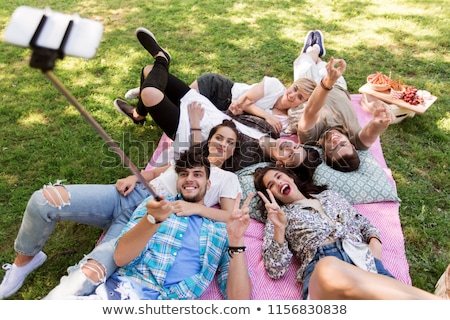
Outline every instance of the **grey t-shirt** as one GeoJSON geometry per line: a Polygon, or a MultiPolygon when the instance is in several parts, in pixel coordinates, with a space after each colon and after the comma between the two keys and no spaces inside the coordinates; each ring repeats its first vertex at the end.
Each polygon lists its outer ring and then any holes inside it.
{"type": "Polygon", "coordinates": [[[324,106],[320,109],[318,121],[312,129],[305,131],[298,131],[297,133],[300,141],[304,144],[309,144],[316,145],[322,133],[332,127],[341,126],[349,133],[350,142],[359,150],[367,150],[368,148],[359,140],[359,133],[361,129],[356,113],[346,92],[338,87],[334,87],[330,92],[324,106]]]}

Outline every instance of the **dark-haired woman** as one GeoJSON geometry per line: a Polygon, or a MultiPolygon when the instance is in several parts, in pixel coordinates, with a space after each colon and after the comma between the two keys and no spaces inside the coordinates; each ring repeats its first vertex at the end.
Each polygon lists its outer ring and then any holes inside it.
{"type": "Polygon", "coordinates": [[[381,247],[380,234],[370,221],[355,210],[348,201],[335,192],[327,189],[323,186],[316,186],[310,181],[300,181],[288,168],[266,167],[255,170],[255,187],[265,204],[268,216],[264,233],[263,248],[263,257],[266,269],[270,277],[276,279],[282,277],[289,267],[293,256],[301,261],[296,280],[302,284],[302,295],[304,299],[435,299],[439,297],[396,280],[384,267],[381,261],[381,247]]]}

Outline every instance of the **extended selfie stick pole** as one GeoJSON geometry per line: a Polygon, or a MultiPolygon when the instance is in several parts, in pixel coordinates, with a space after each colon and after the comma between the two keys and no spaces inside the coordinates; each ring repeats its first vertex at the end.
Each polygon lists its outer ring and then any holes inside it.
{"type": "Polygon", "coordinates": [[[106,132],[86,110],[81,105],[75,98],[56,77],[52,70],[55,64],[57,58],[62,59],[64,56],[62,48],[63,49],[69,33],[72,26],[72,22],[70,22],[67,29],[59,50],[53,50],[36,46],[36,42],[40,32],[47,18],[44,15],[33,37],[30,42],[30,46],[33,50],[32,56],[30,62],[30,66],[36,68],[40,68],[50,80],[59,90],[78,110],[102,137],[107,143],[117,154],[124,163],[145,187],[156,200],[160,200],[160,198],[144,178],[140,172],[120,148],[106,132]]]}
{"type": "Polygon", "coordinates": [[[139,171],[131,161],[124,153],[120,148],[110,137],[98,123],[92,117],[77,101],[58,79],[52,71],[48,70],[44,72],[50,80],[59,90],[78,110],[94,128],[103,138],[107,143],[116,153],[124,163],[138,179],[149,191],[155,199],[159,199],[158,195],[154,191],[139,171]]]}

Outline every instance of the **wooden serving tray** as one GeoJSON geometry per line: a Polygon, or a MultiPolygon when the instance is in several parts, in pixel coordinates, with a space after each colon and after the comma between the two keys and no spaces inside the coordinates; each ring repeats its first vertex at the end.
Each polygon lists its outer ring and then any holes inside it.
{"type": "Polygon", "coordinates": [[[360,93],[368,94],[373,96],[387,103],[396,105],[401,108],[407,109],[419,114],[425,113],[428,108],[437,100],[437,97],[432,95],[421,104],[417,105],[412,105],[403,100],[399,99],[395,99],[390,96],[390,91],[379,92],[374,90],[367,84],[364,84],[359,90],[360,93]]]}

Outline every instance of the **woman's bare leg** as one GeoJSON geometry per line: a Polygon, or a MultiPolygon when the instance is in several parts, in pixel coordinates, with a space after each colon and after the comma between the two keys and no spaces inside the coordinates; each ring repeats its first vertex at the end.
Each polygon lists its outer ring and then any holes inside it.
{"type": "Polygon", "coordinates": [[[311,277],[309,285],[309,294],[311,299],[340,300],[344,299],[389,300],[397,300],[418,299],[422,300],[435,299],[440,299],[439,297],[423,290],[406,284],[393,278],[386,276],[368,272],[334,257],[325,257],[318,262],[311,277]]]}

